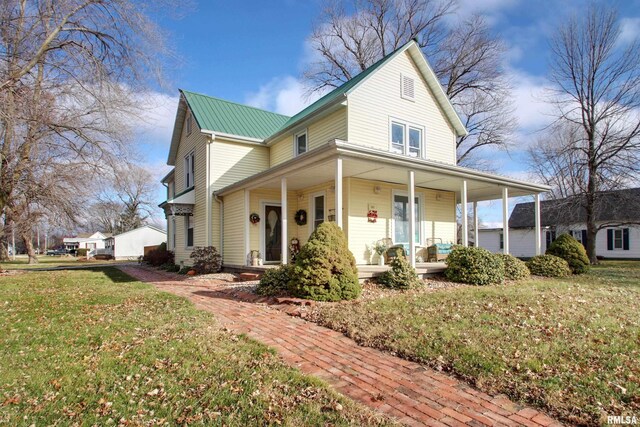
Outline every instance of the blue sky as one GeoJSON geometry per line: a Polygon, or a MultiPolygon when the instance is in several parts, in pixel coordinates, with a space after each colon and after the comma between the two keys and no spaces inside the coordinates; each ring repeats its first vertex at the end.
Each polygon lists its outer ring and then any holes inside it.
{"type": "MultiPolygon", "coordinates": [[[[177,102],[178,87],[287,114],[294,114],[311,101],[305,97],[300,75],[311,54],[307,44],[307,39],[318,17],[322,2],[318,0],[248,0],[237,2],[199,0],[179,20],[163,19],[159,22],[170,34],[179,59],[166,67],[168,84],[161,90],[149,94],[149,102],[154,106],[145,123],[141,123],[137,141],[144,160],[156,175],[161,176],[170,169],[165,165],[177,102]]],[[[548,61],[548,38],[559,23],[572,13],[580,13],[588,3],[582,0],[546,1],[504,0],[460,0],[457,13],[451,20],[462,19],[472,13],[484,14],[493,30],[502,37],[508,47],[505,67],[514,87],[514,98],[519,127],[509,152],[489,153],[500,174],[527,179],[526,148],[549,119],[548,108],[540,100],[547,83],[545,79],[548,61]]],[[[623,40],[628,40],[640,34],[640,0],[616,1],[620,14],[623,40]]],[[[482,205],[480,216],[485,224],[496,226],[501,222],[499,203],[482,205]]],[[[158,202],[164,194],[159,186],[158,202]]]]}

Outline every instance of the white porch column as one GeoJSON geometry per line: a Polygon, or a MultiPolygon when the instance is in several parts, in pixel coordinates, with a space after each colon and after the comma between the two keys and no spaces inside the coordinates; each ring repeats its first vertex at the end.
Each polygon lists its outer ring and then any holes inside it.
{"type": "Polygon", "coordinates": [[[281,181],[281,262],[283,265],[288,264],[288,227],[287,214],[288,210],[287,205],[287,178],[282,176],[281,181]]]}
{"type": "Polygon", "coordinates": [[[475,200],[473,203],[473,219],[474,225],[473,223],[474,231],[474,245],[475,247],[479,247],[479,221],[478,208],[478,204],[475,200]]]}
{"type": "Polygon", "coordinates": [[[408,188],[409,210],[409,253],[410,265],[415,268],[415,258],[416,260],[415,251],[415,224],[416,220],[415,213],[415,174],[413,170],[409,170],[408,173],[408,188]]]}
{"type": "Polygon", "coordinates": [[[535,254],[540,256],[542,251],[541,248],[541,229],[540,206],[540,194],[536,193],[534,197],[535,200],[534,203],[535,231],[535,254]]]}
{"type": "Polygon", "coordinates": [[[462,224],[462,237],[461,242],[464,247],[468,246],[468,212],[467,207],[468,209],[467,192],[467,181],[463,179],[461,186],[461,192],[462,224]]]}
{"type": "Polygon", "coordinates": [[[508,215],[509,215],[508,208],[509,208],[508,201],[508,188],[504,187],[502,190],[503,217],[503,254],[509,254],[509,236],[508,215]]]}
{"type": "Polygon", "coordinates": [[[245,202],[244,219],[245,223],[244,232],[244,241],[245,265],[251,265],[251,260],[249,255],[250,251],[250,223],[249,219],[250,213],[250,190],[246,189],[244,191],[245,202]]]}
{"type": "Polygon", "coordinates": [[[343,182],[342,171],[342,158],[336,158],[335,175],[335,205],[336,225],[338,225],[341,229],[343,225],[343,216],[342,212],[343,208],[343,190],[342,186],[343,182]]]}

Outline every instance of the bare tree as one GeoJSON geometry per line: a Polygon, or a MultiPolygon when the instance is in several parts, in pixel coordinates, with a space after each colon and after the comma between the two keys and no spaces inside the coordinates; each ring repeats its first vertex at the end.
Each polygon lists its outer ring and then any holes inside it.
{"type": "Polygon", "coordinates": [[[533,155],[539,174],[553,184],[558,194],[575,196],[586,212],[587,226],[587,252],[592,263],[596,263],[596,242],[599,199],[603,192],[637,180],[640,165],[640,56],[638,52],[640,44],[637,39],[626,46],[621,45],[617,12],[613,7],[592,3],[584,14],[570,18],[558,30],[551,43],[552,54],[551,73],[550,79],[554,86],[551,100],[557,108],[556,129],[560,129],[552,144],[542,146],[540,152],[533,155]],[[548,167],[541,164],[548,161],[548,167]]]}
{"type": "Polygon", "coordinates": [[[117,234],[137,228],[145,224],[153,214],[155,208],[154,195],[156,180],[147,170],[140,166],[129,163],[116,165],[110,180],[106,179],[103,185],[105,188],[91,208],[88,223],[104,232],[117,234]]]}
{"type": "Polygon", "coordinates": [[[322,91],[337,87],[363,71],[375,62],[412,39],[416,39],[434,67],[435,72],[452,102],[462,117],[470,134],[457,140],[458,162],[468,165],[472,164],[478,149],[485,146],[506,147],[509,136],[515,127],[509,84],[502,66],[505,46],[490,30],[483,18],[474,16],[451,27],[445,25],[444,18],[451,14],[455,7],[455,1],[449,0],[351,0],[350,5],[351,14],[346,12],[343,3],[328,3],[310,38],[311,44],[320,58],[310,64],[304,75],[312,91],[322,91]]]}
{"type": "MultiPolygon", "coordinates": [[[[43,200],[57,196],[66,185],[52,186],[37,172],[47,169],[43,159],[56,166],[55,173],[61,174],[64,167],[72,171],[80,167],[82,174],[71,178],[90,186],[92,175],[100,172],[117,158],[127,156],[129,124],[137,114],[136,94],[145,89],[150,76],[159,76],[161,63],[167,50],[159,30],[146,14],[150,5],[130,0],[9,0],[0,2],[0,129],[0,216],[11,209],[13,218],[27,218],[43,200]],[[52,191],[48,197],[43,194],[44,188],[52,191]],[[42,181],[33,182],[34,177],[42,181]]],[[[152,3],[160,7],[168,5],[169,0],[152,3]]]]}

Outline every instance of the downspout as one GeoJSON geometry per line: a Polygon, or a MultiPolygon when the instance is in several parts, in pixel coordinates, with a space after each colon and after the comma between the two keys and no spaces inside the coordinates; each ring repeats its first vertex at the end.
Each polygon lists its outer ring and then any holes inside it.
{"type": "Polygon", "coordinates": [[[219,198],[217,194],[213,192],[214,199],[220,206],[220,245],[219,252],[223,260],[223,265],[224,263],[224,211],[224,207],[223,200],[219,198]]]}

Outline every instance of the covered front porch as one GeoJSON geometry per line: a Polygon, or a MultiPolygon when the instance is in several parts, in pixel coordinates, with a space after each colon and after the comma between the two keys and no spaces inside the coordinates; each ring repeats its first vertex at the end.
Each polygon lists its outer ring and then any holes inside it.
{"type": "MultiPolygon", "coordinates": [[[[378,271],[378,256],[372,248],[379,241],[404,245],[412,266],[424,268],[425,274],[437,267],[444,268],[444,263],[426,263],[426,248],[435,242],[469,244],[468,206],[472,204],[477,231],[478,213],[477,201],[502,199],[506,225],[509,197],[535,195],[539,209],[539,195],[546,187],[446,164],[407,157],[340,141],[332,141],[325,145],[216,192],[215,196],[223,202],[223,260],[226,267],[247,267],[258,254],[265,265],[289,264],[296,240],[301,247],[318,224],[324,221],[335,221],[346,234],[349,247],[360,269],[374,276],[378,271]],[[459,236],[456,210],[459,203],[462,211],[461,231],[459,236]]],[[[508,243],[503,250],[508,254],[508,243]]]]}

